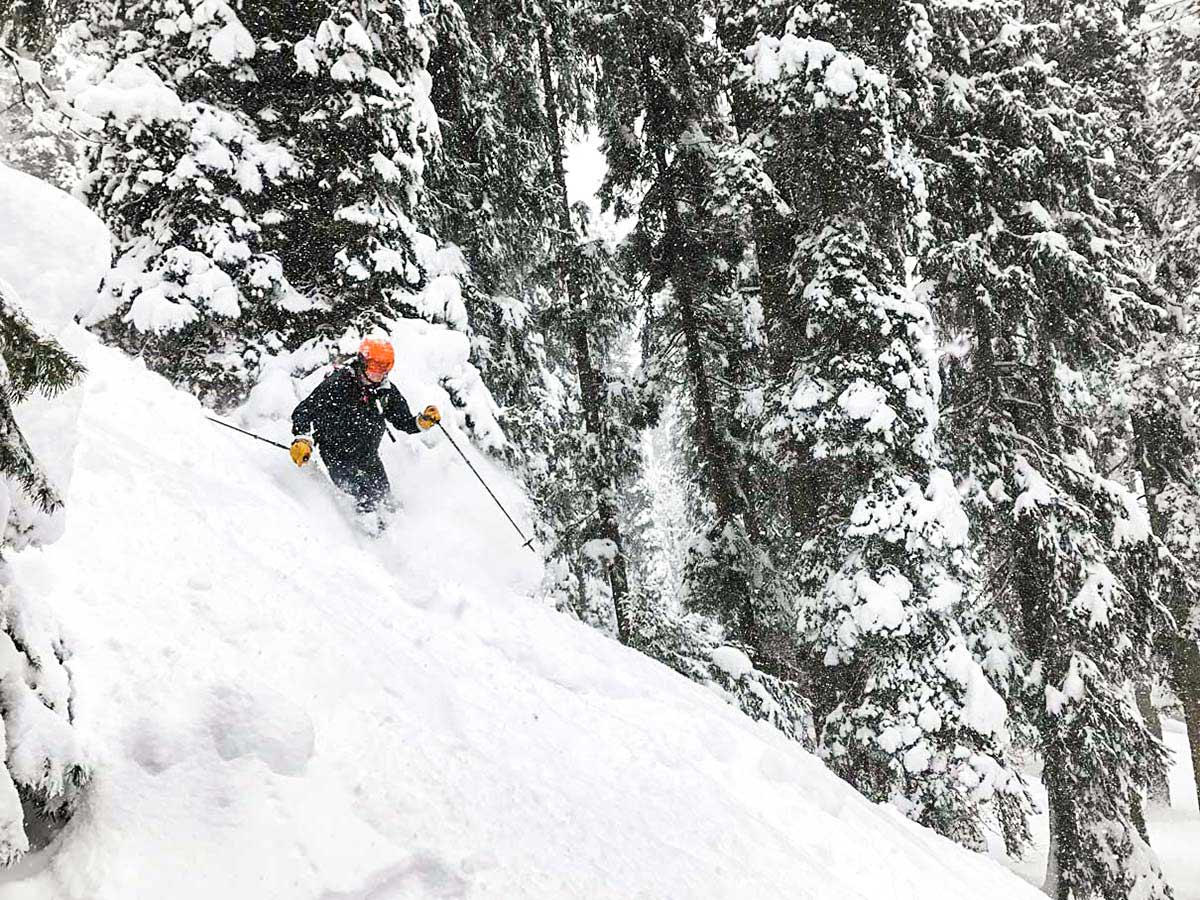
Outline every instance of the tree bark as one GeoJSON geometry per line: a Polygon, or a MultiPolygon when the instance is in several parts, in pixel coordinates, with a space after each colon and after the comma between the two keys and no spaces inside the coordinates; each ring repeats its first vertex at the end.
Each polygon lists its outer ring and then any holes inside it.
{"type": "MultiPolygon", "coordinates": [[[[1020,604],[1024,649],[1030,661],[1047,662],[1045,655],[1052,624],[1052,615],[1048,601],[1053,565],[1039,548],[1035,526],[1018,519],[1013,542],[1013,584],[1015,596],[1020,604]]],[[[1057,745],[1052,738],[1047,741],[1046,726],[1042,724],[1040,747],[1043,764],[1042,780],[1046,788],[1050,834],[1050,849],[1043,891],[1054,900],[1070,900],[1070,873],[1074,866],[1077,845],[1070,805],[1073,801],[1068,791],[1059,787],[1063,768],[1057,745]]]]}
{"type": "Polygon", "coordinates": [[[1058,789],[1054,777],[1044,777],[1047,790],[1048,814],[1050,829],[1050,845],[1046,876],[1042,891],[1054,900],[1070,900],[1070,877],[1065,877],[1073,866],[1078,847],[1070,805],[1072,801],[1067,792],[1058,789]]]}
{"type": "MultiPolygon", "coordinates": [[[[594,468],[594,480],[600,536],[614,544],[615,554],[608,570],[619,640],[627,644],[631,637],[628,604],[628,578],[618,518],[611,444],[607,433],[605,387],[603,378],[593,362],[581,288],[571,272],[565,269],[562,273],[570,306],[569,337],[580,387],[581,402],[588,434],[595,443],[597,458],[594,468]]],[[[569,207],[560,116],[546,30],[541,30],[537,36],[541,74],[559,205],[558,218],[564,241],[572,241],[575,234],[569,207]]]]}
{"type": "MultiPolygon", "coordinates": [[[[1148,678],[1139,680],[1135,687],[1135,698],[1140,713],[1149,730],[1161,743],[1163,734],[1161,717],[1152,700],[1153,680],[1148,678]]],[[[1164,770],[1154,777],[1147,787],[1147,801],[1154,806],[1170,808],[1170,792],[1167,774],[1164,770]]]]}
{"type": "Polygon", "coordinates": [[[1189,740],[1192,768],[1198,797],[1200,801],[1200,644],[1184,635],[1177,643],[1177,649],[1173,656],[1173,676],[1175,690],[1183,705],[1185,723],[1189,740]]]}
{"type": "MultiPolygon", "coordinates": [[[[1045,682],[1060,682],[1063,672],[1055,670],[1055,660],[1047,657],[1055,624],[1052,587],[1055,579],[1054,551],[1044,547],[1039,539],[1038,526],[1025,514],[1016,519],[1011,548],[1013,589],[1020,608],[1022,645],[1030,664],[1041,664],[1045,682]]],[[[1042,780],[1046,789],[1051,842],[1043,891],[1055,900],[1070,900],[1071,882],[1078,867],[1079,847],[1073,792],[1064,775],[1068,768],[1064,755],[1068,752],[1043,711],[1039,716],[1040,748],[1043,764],[1042,780]]],[[[1061,432],[1052,401],[1056,387],[1053,356],[1048,350],[1043,336],[1034,377],[1023,387],[1029,404],[1010,404],[1007,412],[1017,432],[1036,440],[1040,438],[1051,453],[1061,452],[1061,432]]],[[[994,378],[996,361],[992,355],[990,318],[977,306],[975,312],[979,329],[984,377],[994,378]]]]}

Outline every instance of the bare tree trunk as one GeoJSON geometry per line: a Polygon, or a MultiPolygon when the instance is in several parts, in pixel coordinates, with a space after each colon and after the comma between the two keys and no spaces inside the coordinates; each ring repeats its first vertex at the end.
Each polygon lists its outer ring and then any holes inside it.
{"type": "MultiPolygon", "coordinates": [[[[1021,621],[1024,634],[1024,649],[1030,660],[1045,664],[1044,656],[1052,623],[1048,600],[1052,565],[1040,550],[1034,528],[1019,521],[1013,547],[1013,587],[1021,609],[1021,621]]],[[[1043,733],[1040,747],[1043,764],[1042,780],[1046,788],[1050,836],[1050,849],[1043,891],[1054,900],[1069,900],[1069,875],[1077,848],[1070,808],[1072,800],[1065,789],[1060,787],[1062,764],[1056,744],[1043,733]]]]}
{"type": "MultiPolygon", "coordinates": [[[[1147,727],[1158,740],[1162,742],[1163,736],[1161,716],[1153,703],[1152,696],[1153,681],[1149,679],[1139,680],[1135,687],[1135,695],[1138,708],[1147,727]]],[[[1164,770],[1155,776],[1147,787],[1147,801],[1154,806],[1170,808],[1170,793],[1168,775],[1164,770]]]]}
{"type": "MultiPolygon", "coordinates": [[[[607,433],[605,388],[602,376],[593,362],[585,315],[584,299],[579,284],[570,271],[563,271],[570,307],[570,336],[587,431],[593,441],[598,458],[594,467],[594,483],[600,536],[613,544],[615,553],[608,571],[620,642],[627,643],[631,637],[628,605],[628,577],[618,519],[611,444],[607,433]]],[[[542,30],[537,36],[542,80],[559,202],[559,224],[565,242],[573,240],[575,234],[569,207],[560,116],[546,32],[542,30]]]]}
{"type": "Polygon", "coordinates": [[[1129,797],[1130,817],[1135,829],[1142,840],[1149,845],[1150,841],[1150,837],[1144,808],[1143,799],[1140,793],[1135,792],[1129,797]]]}
{"type": "Polygon", "coordinates": [[[1200,801],[1200,644],[1195,640],[1185,635],[1179,639],[1177,649],[1173,657],[1173,674],[1174,688],[1183,705],[1185,723],[1189,740],[1192,767],[1198,797],[1200,801]]]}
{"type": "Polygon", "coordinates": [[[1058,863],[1059,846],[1058,831],[1054,815],[1050,808],[1049,793],[1047,797],[1049,836],[1047,865],[1042,890],[1048,897],[1054,898],[1058,897],[1060,883],[1058,863]]]}
{"type": "Polygon", "coordinates": [[[1073,855],[1077,852],[1077,843],[1070,808],[1071,800],[1065,791],[1059,790],[1052,775],[1048,777],[1044,775],[1047,791],[1049,821],[1050,825],[1050,848],[1043,890],[1053,900],[1070,900],[1070,878],[1063,875],[1074,865],[1073,855]]]}

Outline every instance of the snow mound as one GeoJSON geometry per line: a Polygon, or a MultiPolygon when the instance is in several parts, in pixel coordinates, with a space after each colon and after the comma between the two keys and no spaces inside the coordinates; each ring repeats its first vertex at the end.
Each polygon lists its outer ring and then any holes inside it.
{"type": "MultiPolygon", "coordinates": [[[[76,722],[91,751],[96,774],[81,808],[53,845],[0,877],[4,900],[191,900],[473,897],[490,898],[820,897],[824,900],[1034,900],[1042,895],[997,865],[864,800],[794,742],[738,713],[718,696],[537,602],[538,565],[444,439],[436,433],[384,442],[384,459],[403,510],[381,539],[364,536],[317,466],[296,470],[284,451],[213,426],[198,403],[115,351],[80,340],[90,374],[80,392],[67,530],[60,542],[13,557],[14,578],[45,599],[68,630],[76,722]]],[[[253,420],[270,438],[286,438],[288,424],[271,413],[291,398],[279,377],[257,397],[253,420]]],[[[520,495],[450,424],[456,438],[519,517],[520,495]]],[[[414,408],[445,396],[412,365],[403,388],[414,408]]],[[[61,279],[74,264],[66,252],[29,261],[61,279]]],[[[79,213],[59,245],[65,251],[93,226],[79,213]]]]}
{"type": "Polygon", "coordinates": [[[37,179],[13,169],[0,162],[0,276],[10,283],[22,301],[23,308],[34,324],[50,334],[59,335],[78,313],[92,302],[101,276],[109,269],[110,239],[104,224],[72,197],[37,179]]]}
{"type": "MultiPolygon", "coordinates": [[[[75,315],[93,302],[99,282],[110,263],[110,236],[104,224],[74,198],[46,183],[0,163],[0,281],[9,285],[27,318],[44,334],[54,337],[67,350],[80,356],[92,340],[74,321],[75,315]]],[[[84,391],[78,386],[51,400],[35,394],[15,409],[16,418],[37,459],[61,492],[65,493],[70,478],[76,435],[76,422],[84,391]]]]}

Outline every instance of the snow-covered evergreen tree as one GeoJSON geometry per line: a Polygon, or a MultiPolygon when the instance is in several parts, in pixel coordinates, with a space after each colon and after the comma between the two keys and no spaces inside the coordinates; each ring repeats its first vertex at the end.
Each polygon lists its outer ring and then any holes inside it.
{"type": "Polygon", "coordinates": [[[1156,598],[1150,526],[1133,490],[1107,477],[1096,464],[1103,405],[1089,387],[1130,345],[1140,322],[1151,316],[1126,231],[1133,228],[1132,193],[1116,161],[1136,158],[1127,124],[1134,109],[1116,107],[1097,87],[1096,67],[1126,78],[1128,34],[1116,4],[1078,4],[1065,11],[1061,24],[1026,21],[1021,4],[998,0],[969,7],[949,2],[929,5],[935,39],[930,46],[939,105],[919,141],[929,180],[932,238],[927,269],[942,297],[942,324],[956,342],[948,360],[944,437],[973,486],[970,498],[988,570],[986,601],[1007,614],[1019,660],[1002,651],[994,658],[997,680],[1007,682],[1036,731],[1051,805],[1053,856],[1046,888],[1054,897],[1167,896],[1167,890],[1134,824],[1131,804],[1163,753],[1139,717],[1126,681],[1146,668],[1152,634],[1166,612],[1156,598]],[[1084,53],[1100,46],[1091,57],[1052,61],[1048,52],[1084,53]]]}
{"type": "Polygon", "coordinates": [[[717,617],[733,637],[757,651],[760,664],[776,672],[788,666],[789,647],[771,639],[779,612],[770,602],[764,541],[744,446],[755,408],[752,380],[756,332],[746,328],[747,304],[740,290],[744,239],[731,130],[721,103],[721,58],[705,24],[713,9],[707,4],[669,3],[650,8],[598,2],[588,37],[607,76],[601,83],[600,125],[610,168],[603,192],[619,215],[636,211],[636,223],[628,255],[649,300],[643,317],[644,379],[655,406],[674,405],[686,430],[679,448],[693,485],[690,515],[693,531],[684,582],[689,608],[717,617]]]}
{"type": "Polygon", "coordinates": [[[540,78],[540,99],[553,176],[555,218],[550,236],[550,271],[558,296],[565,300],[554,312],[554,344],[565,349],[578,390],[579,429],[575,432],[579,450],[571,467],[590,496],[590,503],[573,490],[567,493],[583,501],[572,504],[582,514],[594,507],[594,518],[579,536],[591,559],[602,565],[604,587],[611,597],[617,634],[624,643],[632,641],[629,566],[620,524],[621,484],[638,467],[638,398],[622,375],[626,362],[620,337],[629,333],[632,292],[617,266],[612,249],[594,235],[584,209],[571,208],[565,167],[566,139],[587,105],[576,102],[581,92],[591,93],[596,67],[574,35],[580,9],[555,3],[526,10],[540,78]]]}
{"type": "Polygon", "coordinates": [[[572,528],[595,504],[587,474],[581,466],[585,429],[565,326],[565,300],[554,257],[563,238],[559,231],[559,199],[536,40],[540,10],[519,2],[439,4],[433,18],[435,46],[430,62],[433,101],[444,138],[429,162],[427,203],[439,235],[461,247],[471,268],[464,298],[470,319],[473,358],[496,399],[514,451],[512,459],[535,502],[537,529],[548,558],[548,594],[580,617],[611,625],[612,613],[601,575],[579,551],[587,522],[572,528]]]}
{"type": "Polygon", "coordinates": [[[1187,296],[1200,289],[1200,269],[1197,265],[1195,248],[1200,245],[1200,4],[1189,1],[1182,4],[1170,4],[1162,15],[1166,18],[1156,26],[1154,47],[1155,81],[1153,132],[1155,136],[1154,147],[1160,168],[1160,178],[1156,195],[1158,219],[1163,229],[1161,253],[1162,276],[1176,295],[1187,296]]]}
{"type": "MultiPolygon", "coordinates": [[[[31,848],[27,826],[35,819],[60,823],[68,817],[90,772],[72,727],[70,674],[63,664],[67,653],[48,617],[19,584],[14,584],[5,562],[0,559],[0,760],[0,867],[8,865],[31,848]]],[[[18,549],[55,540],[62,528],[62,500],[24,438],[14,416],[14,408],[31,394],[55,395],[70,386],[83,372],[78,362],[51,339],[39,333],[22,312],[13,288],[0,280],[0,475],[0,522],[4,523],[0,547],[18,549]]]]}
{"type": "Polygon", "coordinates": [[[862,9],[853,4],[767,5],[743,77],[760,110],[762,169],[791,212],[795,244],[788,304],[774,307],[766,322],[768,341],[787,341],[771,350],[784,356],[767,399],[770,443],[766,449],[790,483],[787,514],[799,533],[790,547],[788,573],[800,601],[800,641],[810,656],[820,745],[834,768],[871,798],[893,801],[916,819],[963,840],[980,841],[980,813],[988,802],[1020,798],[1020,786],[1008,765],[1006,707],[973,656],[961,623],[973,580],[966,516],[937,439],[939,387],[930,299],[912,271],[925,236],[925,182],[906,133],[923,122],[930,33],[923,6],[912,2],[862,9]]]}
{"type": "Polygon", "coordinates": [[[1192,767],[1200,793],[1200,609],[1195,585],[1200,574],[1200,546],[1197,542],[1200,498],[1196,491],[1199,443],[1196,387],[1200,376],[1195,363],[1200,354],[1195,332],[1200,323],[1200,273],[1196,263],[1196,248],[1200,243],[1200,4],[1174,4],[1159,12],[1163,20],[1152,27],[1156,80],[1151,126],[1160,175],[1155,198],[1162,232],[1156,246],[1159,278],[1173,305],[1151,340],[1144,342],[1130,370],[1136,464],[1143,482],[1155,531],[1171,552],[1175,566],[1166,579],[1167,598],[1178,628],[1167,648],[1173,690],[1181,702],[1192,751],[1192,767]]]}
{"type": "MultiPolygon", "coordinates": [[[[65,187],[70,181],[77,151],[75,135],[71,133],[69,115],[58,100],[54,82],[47,78],[45,62],[52,52],[57,30],[46,4],[32,0],[0,4],[0,149],[7,165],[65,187]]],[[[56,3],[54,11],[61,16],[63,11],[56,3]]]]}
{"type": "Polygon", "coordinates": [[[117,21],[94,24],[93,32],[109,44],[112,63],[104,77],[75,97],[75,106],[101,120],[101,141],[88,152],[90,172],[80,192],[108,223],[118,239],[118,257],[87,323],[179,382],[195,386],[219,403],[236,399],[253,380],[261,354],[391,317],[418,314],[464,329],[467,319],[455,279],[436,272],[422,294],[436,243],[422,233],[419,210],[425,159],[437,138],[437,122],[429,101],[428,28],[415,4],[333,2],[304,6],[146,0],[126,6],[117,21]]]}
{"type": "MultiPolygon", "coordinates": [[[[460,244],[468,255],[475,281],[486,298],[513,298],[531,307],[533,294],[543,285],[550,244],[547,232],[556,220],[557,210],[550,142],[546,130],[533,17],[538,11],[521,3],[442,3],[437,6],[432,25],[436,43],[430,62],[432,100],[440,121],[443,139],[430,161],[428,200],[440,234],[460,244]]],[[[472,326],[479,331],[483,317],[472,307],[472,326]]]]}
{"type": "Polygon", "coordinates": [[[439,236],[461,247],[469,264],[469,278],[464,298],[470,322],[473,356],[503,411],[515,446],[533,451],[544,444],[535,411],[547,412],[554,401],[555,358],[547,350],[539,317],[553,301],[547,288],[548,226],[554,221],[553,184],[549,149],[536,88],[539,81],[528,22],[499,4],[443,3],[436,6],[432,23],[435,44],[430,62],[431,96],[443,138],[430,160],[426,204],[439,236]]]}
{"type": "Polygon", "coordinates": [[[1195,296],[1178,308],[1159,333],[1143,344],[1128,371],[1129,396],[1134,400],[1130,413],[1133,436],[1132,460],[1143,485],[1153,530],[1168,552],[1162,584],[1165,599],[1174,619],[1161,642],[1172,690],[1179,699],[1192,750],[1191,769],[1200,776],[1200,602],[1196,601],[1200,568],[1200,495],[1195,488],[1200,477],[1200,405],[1196,389],[1200,376],[1195,364],[1200,355],[1195,336],[1197,310],[1195,296]]]}

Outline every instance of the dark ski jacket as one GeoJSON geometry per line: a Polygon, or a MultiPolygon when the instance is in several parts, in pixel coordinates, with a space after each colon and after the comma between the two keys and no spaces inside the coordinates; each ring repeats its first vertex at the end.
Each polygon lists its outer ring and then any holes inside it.
{"type": "Polygon", "coordinates": [[[293,435],[312,435],[326,462],[336,463],[366,462],[377,457],[378,450],[388,423],[406,433],[418,433],[420,428],[406,401],[395,386],[387,384],[377,386],[362,381],[354,366],[337,368],[292,411],[293,435]]]}

